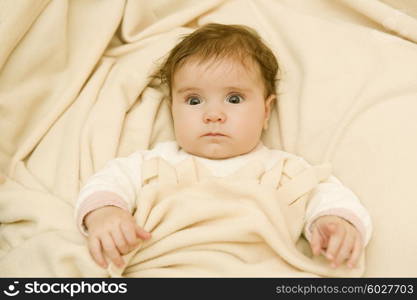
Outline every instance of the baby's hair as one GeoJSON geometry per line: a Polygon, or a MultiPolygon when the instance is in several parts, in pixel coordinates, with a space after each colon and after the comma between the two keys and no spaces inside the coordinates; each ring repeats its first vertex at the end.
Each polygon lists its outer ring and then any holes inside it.
{"type": "Polygon", "coordinates": [[[274,54],[262,40],[256,31],[249,27],[242,25],[227,25],[214,23],[210,23],[185,36],[180,43],[175,46],[170,52],[167,58],[161,68],[158,75],[163,83],[168,85],[170,96],[172,91],[172,80],[175,71],[186,62],[189,57],[197,58],[203,61],[214,59],[229,57],[236,58],[243,62],[248,57],[258,64],[265,87],[266,96],[276,93],[276,78],[278,70],[278,63],[274,54]]]}

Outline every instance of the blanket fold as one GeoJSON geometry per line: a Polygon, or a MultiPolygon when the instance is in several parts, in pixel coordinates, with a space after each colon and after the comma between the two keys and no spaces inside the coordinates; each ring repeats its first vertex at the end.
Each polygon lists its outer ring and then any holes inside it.
{"type": "Polygon", "coordinates": [[[297,159],[280,159],[273,168],[267,170],[260,162],[254,161],[224,178],[213,177],[208,170],[191,158],[173,166],[160,157],[145,161],[141,170],[143,183],[138,200],[135,216],[138,224],[146,230],[152,233],[152,238],[143,242],[136,250],[125,256],[126,264],[125,269],[118,269],[111,265],[109,269],[110,276],[145,277],[193,277],[273,277],[362,276],[364,263],[363,257],[357,268],[350,270],[345,266],[336,270],[331,268],[327,261],[313,257],[309,248],[298,248],[303,239],[302,234],[305,210],[309,199],[309,193],[322,181],[326,180],[330,174],[329,166],[306,167],[297,159]]]}

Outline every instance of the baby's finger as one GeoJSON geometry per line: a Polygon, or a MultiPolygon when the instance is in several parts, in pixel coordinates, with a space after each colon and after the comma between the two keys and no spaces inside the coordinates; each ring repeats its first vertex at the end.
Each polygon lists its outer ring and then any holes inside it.
{"type": "Polygon", "coordinates": [[[321,253],[322,245],[322,239],[317,226],[314,226],[313,230],[312,231],[311,241],[310,243],[312,251],[314,255],[318,255],[321,253]]]}
{"type": "Polygon", "coordinates": [[[99,239],[95,237],[93,237],[88,239],[88,245],[89,251],[93,259],[97,264],[103,268],[107,268],[107,263],[103,255],[102,250],[101,244],[99,239]]]}
{"type": "Polygon", "coordinates": [[[116,266],[121,267],[123,266],[124,262],[118,250],[117,249],[115,244],[110,234],[107,234],[102,237],[102,246],[106,255],[111,259],[116,266]]]}
{"type": "Polygon", "coordinates": [[[337,253],[338,252],[343,240],[346,233],[344,229],[340,226],[337,226],[333,224],[331,224],[329,230],[331,234],[328,244],[327,250],[326,252],[326,256],[329,260],[334,261],[335,258],[337,253]]]}
{"type": "Polygon", "coordinates": [[[116,227],[111,230],[111,235],[116,247],[117,247],[119,253],[124,254],[128,253],[129,249],[128,244],[124,237],[124,236],[119,227],[116,227]]]}
{"type": "Polygon", "coordinates": [[[344,239],[343,240],[338,252],[337,253],[334,261],[334,265],[337,267],[347,259],[351,253],[353,248],[354,248],[355,239],[355,235],[351,234],[346,234],[344,239]]]}
{"type": "Polygon", "coordinates": [[[352,268],[355,267],[357,263],[362,252],[362,243],[360,238],[358,237],[356,237],[354,247],[350,257],[347,263],[348,267],[352,268]]]}
{"type": "Polygon", "coordinates": [[[128,244],[128,246],[130,250],[137,246],[139,242],[139,239],[136,234],[136,229],[135,224],[129,222],[129,223],[122,222],[121,225],[122,235],[123,233],[124,237],[128,244]]]}
{"type": "Polygon", "coordinates": [[[150,238],[151,237],[151,233],[150,233],[146,231],[142,228],[140,226],[136,226],[136,232],[137,236],[141,238],[141,239],[145,239],[145,240],[150,238]]]}

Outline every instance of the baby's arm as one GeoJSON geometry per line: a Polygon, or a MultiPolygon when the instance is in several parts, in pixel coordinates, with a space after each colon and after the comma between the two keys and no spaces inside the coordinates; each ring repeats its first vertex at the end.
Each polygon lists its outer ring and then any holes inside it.
{"type": "Polygon", "coordinates": [[[135,206],[135,201],[140,184],[141,179],[140,168],[142,161],[142,157],[140,152],[137,152],[125,158],[118,158],[110,161],[99,171],[89,178],[85,185],[81,188],[75,207],[75,211],[77,224],[81,232],[87,235],[86,229],[84,226],[84,218],[90,211],[107,205],[111,205],[119,207],[133,213],[135,206]]]}
{"type": "Polygon", "coordinates": [[[336,177],[332,176],[325,182],[320,184],[314,191],[312,197],[309,202],[306,213],[306,224],[304,234],[309,241],[314,254],[318,254],[323,253],[331,262],[334,267],[338,266],[347,259],[348,266],[353,267],[359,258],[364,248],[369,241],[372,230],[372,226],[370,216],[355,194],[341,183],[336,177]]]}
{"type": "Polygon", "coordinates": [[[90,178],[81,191],[76,204],[76,217],[79,228],[85,235],[88,235],[88,244],[91,255],[96,262],[103,267],[107,266],[104,255],[110,258],[117,266],[121,266],[123,262],[121,255],[130,252],[138,244],[139,238],[144,239],[149,238],[149,234],[139,227],[137,225],[132,215],[135,205],[135,200],[140,181],[140,165],[142,159],[140,153],[136,153],[126,158],[119,158],[111,161],[100,171],[90,178]]]}

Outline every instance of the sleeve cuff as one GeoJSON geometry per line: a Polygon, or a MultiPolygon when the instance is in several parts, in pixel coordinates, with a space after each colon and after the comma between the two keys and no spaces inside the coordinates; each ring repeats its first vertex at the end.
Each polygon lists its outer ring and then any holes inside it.
{"type": "Polygon", "coordinates": [[[104,191],[100,191],[92,194],[85,199],[81,204],[79,208],[76,220],[78,227],[82,234],[86,236],[88,235],[87,228],[85,227],[84,220],[85,216],[90,212],[98,208],[106,206],[116,206],[129,211],[129,208],[126,202],[117,194],[112,192],[104,191]]]}

